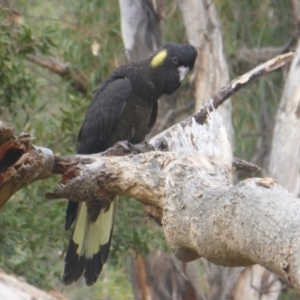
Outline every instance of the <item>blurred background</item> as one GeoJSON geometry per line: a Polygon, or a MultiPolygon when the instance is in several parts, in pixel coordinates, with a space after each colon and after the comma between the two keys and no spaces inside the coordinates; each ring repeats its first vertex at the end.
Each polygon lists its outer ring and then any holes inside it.
{"type": "MultiPolygon", "coordinates": [[[[146,57],[167,41],[193,44],[199,50],[199,57],[194,71],[175,94],[161,99],[159,118],[152,134],[156,134],[190,115],[215,92],[230,81],[263,62],[287,51],[296,51],[299,35],[300,5],[298,0],[253,0],[245,1],[223,0],[190,0],[186,1],[150,0],[88,0],[43,1],[37,0],[1,0],[0,6],[0,125],[14,125],[16,135],[24,130],[35,137],[34,144],[52,149],[56,155],[75,154],[77,136],[93,91],[114,69],[128,61],[146,57]],[[136,24],[129,18],[132,6],[138,13],[134,18],[136,24]]],[[[91,288],[87,288],[82,280],[70,287],[63,287],[61,280],[64,262],[64,256],[71,232],[64,232],[66,200],[50,201],[45,199],[45,193],[53,190],[60,178],[53,176],[46,180],[35,183],[20,191],[9,201],[0,213],[0,268],[8,273],[24,277],[30,283],[42,289],[60,292],[70,299],[288,299],[300,299],[296,292],[275,276],[265,270],[239,268],[235,269],[216,267],[204,261],[188,264],[180,263],[170,254],[164,240],[162,229],[152,221],[147,221],[141,204],[131,199],[122,198],[118,201],[115,227],[110,256],[97,283],[91,288]],[[246,289],[243,295],[254,295],[249,298],[238,296],[241,289],[246,289]]],[[[250,175],[271,175],[298,197],[299,191],[299,181],[286,183],[281,181],[274,170],[274,160],[278,160],[276,167],[285,177],[289,177],[279,166],[280,143],[275,141],[276,121],[281,111],[286,107],[287,95],[291,95],[295,80],[299,80],[287,66],[257,80],[234,95],[222,111],[235,156],[255,163],[262,167],[262,173],[250,175]]],[[[293,145],[296,159],[289,157],[299,176],[299,151],[297,138],[289,139],[288,133],[284,133],[288,143],[293,145]]],[[[237,174],[237,181],[250,174],[237,174]]]]}

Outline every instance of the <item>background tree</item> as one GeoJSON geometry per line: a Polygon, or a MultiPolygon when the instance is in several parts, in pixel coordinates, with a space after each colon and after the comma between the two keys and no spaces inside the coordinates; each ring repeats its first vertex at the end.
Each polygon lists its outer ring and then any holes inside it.
{"type": "MultiPolygon", "coordinates": [[[[7,1],[1,10],[1,34],[0,53],[2,60],[0,79],[5,92],[0,97],[2,111],[1,120],[18,126],[19,131],[28,130],[36,139],[35,143],[55,149],[56,153],[74,153],[77,133],[90,100],[89,93],[104,79],[108,73],[126,60],[121,39],[119,8],[110,1],[57,1],[45,2],[31,0],[26,2],[22,1],[7,1]],[[65,66],[69,63],[69,70],[75,67],[83,74],[80,78],[86,78],[86,92],[78,91],[71,76],[54,75],[51,69],[42,69],[37,61],[29,58],[50,55],[65,66]]],[[[42,182],[20,192],[5,207],[0,217],[1,267],[8,271],[25,276],[30,282],[43,287],[61,288],[59,280],[63,263],[61,250],[65,248],[68,239],[63,231],[65,202],[45,202],[44,197],[45,190],[51,189],[47,180],[47,184],[42,182]],[[35,204],[27,199],[37,198],[35,204]],[[32,267],[28,271],[29,263],[32,267]]],[[[221,20],[224,45],[231,77],[241,74],[251,65],[265,59],[260,57],[274,51],[285,51],[293,46],[293,41],[298,38],[296,29],[298,25],[291,8],[298,1],[256,1],[236,3],[236,1],[214,1],[216,9],[221,20]]],[[[261,166],[266,166],[275,114],[283,86],[285,71],[279,71],[256,82],[233,97],[233,123],[235,130],[236,156],[257,162],[261,166]]],[[[99,298],[109,294],[113,298],[131,299],[130,283],[117,270],[124,268],[124,255],[133,245],[144,253],[159,246],[165,250],[163,239],[158,237],[157,227],[147,225],[142,226],[143,215],[140,205],[135,202],[120,201],[113,248],[110,263],[114,257],[117,268],[110,266],[103,274],[103,282],[88,292],[82,287],[82,292],[99,298]],[[133,217],[135,224],[140,221],[141,226],[132,227],[133,217]],[[149,245],[149,239],[155,243],[149,245]]],[[[157,9],[161,25],[162,41],[173,40],[177,42],[186,42],[185,27],[176,3],[170,2],[157,9]]],[[[192,111],[193,90],[187,82],[179,94],[168,100],[167,114],[169,118],[161,119],[159,130],[192,111]],[[182,108],[189,107],[190,111],[182,108]]],[[[75,298],[81,296],[80,292],[63,289],[75,298]]],[[[212,274],[207,281],[215,282],[216,275],[212,274]]],[[[260,292],[265,289],[260,284],[260,292]]]]}

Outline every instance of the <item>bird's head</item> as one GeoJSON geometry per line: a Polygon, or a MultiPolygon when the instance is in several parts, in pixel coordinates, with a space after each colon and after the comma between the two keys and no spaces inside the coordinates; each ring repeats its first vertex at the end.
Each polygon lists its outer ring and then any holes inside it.
{"type": "Polygon", "coordinates": [[[165,94],[171,94],[179,87],[181,82],[186,76],[189,71],[193,69],[197,56],[197,52],[195,48],[188,44],[178,44],[171,42],[169,42],[162,47],[153,54],[149,59],[150,65],[152,72],[153,76],[153,80],[155,84],[160,91],[165,94]]]}

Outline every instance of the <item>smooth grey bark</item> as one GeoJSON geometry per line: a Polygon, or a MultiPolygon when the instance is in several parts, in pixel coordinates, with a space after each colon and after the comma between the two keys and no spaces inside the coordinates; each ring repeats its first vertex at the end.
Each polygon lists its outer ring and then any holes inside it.
{"type": "Polygon", "coordinates": [[[146,57],[158,49],[161,43],[160,38],[159,17],[158,10],[159,8],[154,6],[158,1],[144,0],[119,0],[121,16],[121,28],[123,41],[127,57],[129,61],[141,59],[146,57]]]}
{"type": "MultiPolygon", "coordinates": [[[[274,178],[289,191],[299,197],[300,189],[300,119],[300,64],[299,66],[300,58],[298,54],[293,60],[290,68],[277,113],[273,135],[270,157],[268,170],[268,174],[274,178]]],[[[296,52],[300,53],[300,42],[299,40],[296,52]]]]}
{"type": "MultiPolygon", "coordinates": [[[[229,71],[225,55],[223,49],[223,43],[221,27],[216,10],[212,1],[208,0],[179,0],[178,4],[181,11],[189,43],[190,43],[198,49],[198,56],[195,68],[195,86],[196,108],[197,110],[205,103],[208,96],[225,85],[229,83],[229,71]]],[[[233,144],[234,136],[234,132],[232,124],[232,109],[231,102],[229,99],[219,110],[224,120],[225,126],[232,146],[233,144]]]]}

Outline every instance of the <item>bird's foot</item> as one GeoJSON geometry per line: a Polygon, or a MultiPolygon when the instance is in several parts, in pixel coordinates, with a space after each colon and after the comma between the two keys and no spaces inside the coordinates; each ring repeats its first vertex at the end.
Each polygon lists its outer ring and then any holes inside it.
{"type": "Polygon", "coordinates": [[[132,152],[131,150],[133,145],[129,143],[129,142],[125,140],[126,141],[120,141],[118,142],[113,146],[118,148],[120,147],[126,152],[130,152],[128,153],[132,152]]]}
{"type": "Polygon", "coordinates": [[[123,156],[129,154],[137,154],[144,153],[152,151],[155,151],[154,147],[150,144],[146,142],[134,145],[127,141],[120,141],[115,144],[112,148],[110,148],[104,152],[103,153],[104,155],[109,156],[123,156]]]}
{"type": "Polygon", "coordinates": [[[127,141],[121,141],[115,144],[116,147],[120,147],[126,151],[126,153],[134,154],[147,153],[145,152],[155,151],[155,149],[152,145],[145,141],[139,144],[136,144],[134,145],[127,141]]]}

